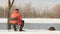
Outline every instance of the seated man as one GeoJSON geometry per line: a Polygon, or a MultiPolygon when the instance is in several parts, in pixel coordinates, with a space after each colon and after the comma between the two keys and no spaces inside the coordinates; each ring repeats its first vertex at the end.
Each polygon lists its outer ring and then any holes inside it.
{"type": "Polygon", "coordinates": [[[23,26],[24,22],[23,24],[24,21],[22,21],[22,17],[18,9],[15,9],[10,16],[9,23],[10,24],[12,24],[14,28],[14,31],[17,31],[16,26],[17,23],[19,27],[19,31],[24,31],[22,30],[23,26]]]}

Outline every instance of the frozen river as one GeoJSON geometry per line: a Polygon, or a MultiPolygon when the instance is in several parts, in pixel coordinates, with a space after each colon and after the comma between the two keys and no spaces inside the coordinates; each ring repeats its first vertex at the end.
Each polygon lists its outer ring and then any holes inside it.
{"type": "MultiPolygon", "coordinates": [[[[60,19],[47,19],[35,18],[23,18],[23,19],[25,22],[24,29],[33,30],[48,30],[48,28],[52,26],[56,28],[56,31],[60,31],[60,19]]],[[[5,18],[0,18],[0,30],[6,30],[7,28],[7,19],[5,18]]],[[[17,28],[18,28],[18,27],[17,26],[17,28]]]]}
{"type": "MultiPolygon", "coordinates": [[[[23,19],[25,22],[24,30],[26,30],[21,32],[18,31],[14,32],[13,29],[12,29],[8,31],[7,28],[7,19],[5,18],[0,18],[0,34],[60,34],[60,19],[46,19],[34,18],[25,18],[23,19]],[[54,31],[49,31],[48,28],[52,26],[56,28],[56,30],[54,31]]],[[[18,28],[18,27],[17,26],[17,28],[18,28]]]]}

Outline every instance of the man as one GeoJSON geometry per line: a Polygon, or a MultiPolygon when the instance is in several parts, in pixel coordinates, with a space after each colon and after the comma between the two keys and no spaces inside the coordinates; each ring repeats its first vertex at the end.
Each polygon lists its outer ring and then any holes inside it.
{"type": "Polygon", "coordinates": [[[23,22],[25,21],[22,21],[22,17],[18,9],[15,9],[10,16],[9,23],[13,25],[14,29],[14,31],[17,31],[16,26],[17,23],[19,27],[19,31],[24,31],[22,30],[23,26],[23,22]]]}

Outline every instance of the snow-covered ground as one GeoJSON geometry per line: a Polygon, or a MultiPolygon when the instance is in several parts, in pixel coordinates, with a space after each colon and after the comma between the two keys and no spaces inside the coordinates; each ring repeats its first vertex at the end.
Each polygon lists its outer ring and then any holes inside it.
{"type": "Polygon", "coordinates": [[[14,34],[17,34],[18,33],[18,34],[60,34],[60,31],[49,31],[49,30],[29,30],[29,29],[24,29],[25,31],[13,31],[13,29],[8,31],[8,30],[0,30],[0,33],[4,34],[3,33],[6,33],[6,34],[13,34],[14,33],[14,34]],[[2,33],[2,32],[4,32],[2,33]]]}
{"type": "Polygon", "coordinates": [[[18,32],[20,31],[16,31],[10,30],[11,31],[5,30],[0,30],[0,33],[3,34],[60,34],[60,31],[54,31],[42,30],[30,30],[22,31],[18,32]]]}

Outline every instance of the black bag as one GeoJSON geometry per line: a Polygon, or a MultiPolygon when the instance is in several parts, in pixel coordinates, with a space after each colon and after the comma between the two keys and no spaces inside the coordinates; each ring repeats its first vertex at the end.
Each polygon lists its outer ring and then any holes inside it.
{"type": "Polygon", "coordinates": [[[56,30],[55,27],[51,27],[47,30],[51,30],[52,31],[56,30]]]}
{"type": "Polygon", "coordinates": [[[24,20],[22,20],[23,25],[21,26],[23,29],[24,25],[24,20]]]}

